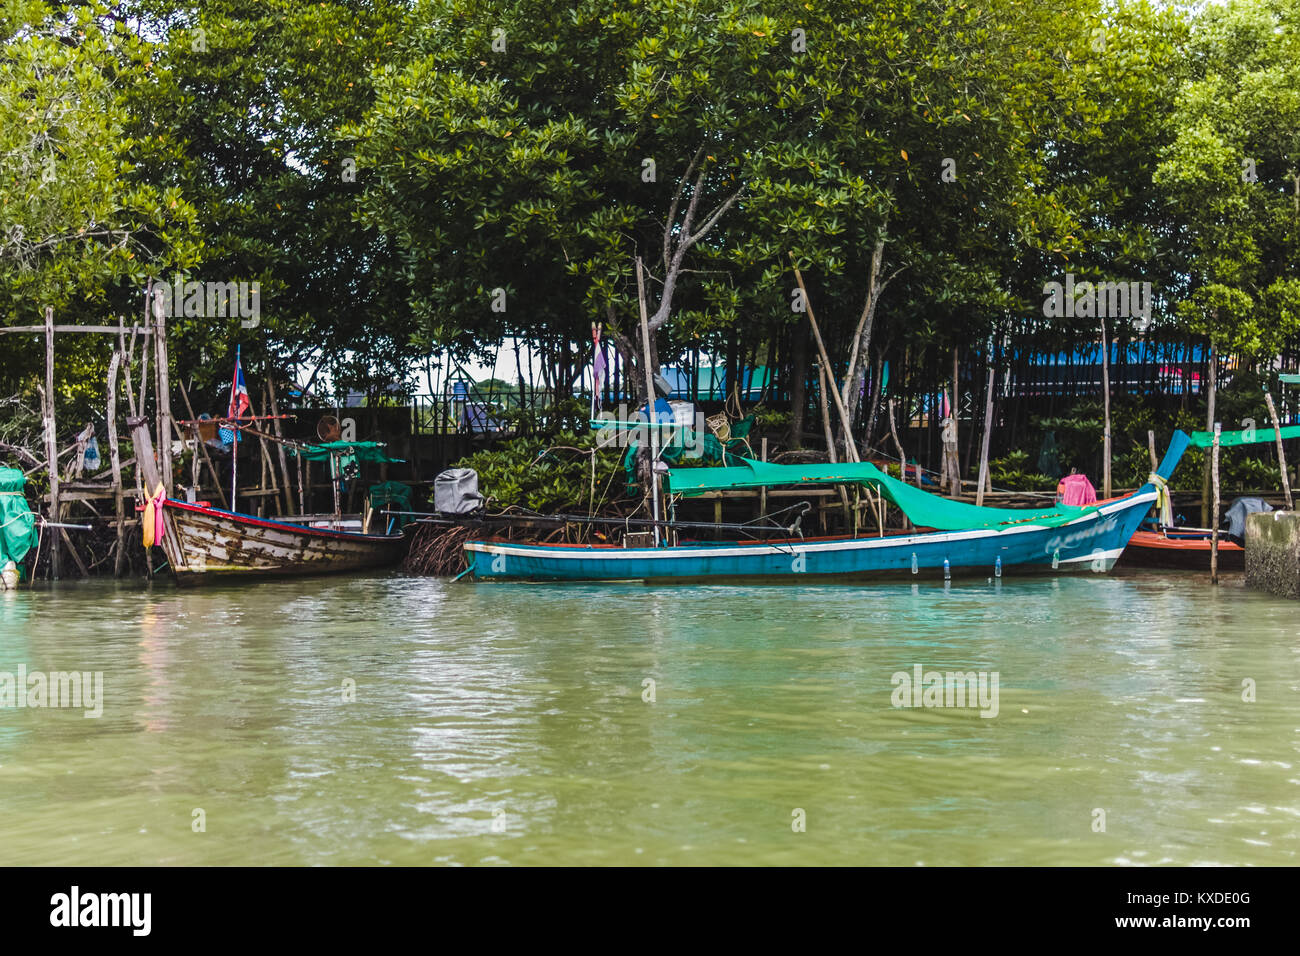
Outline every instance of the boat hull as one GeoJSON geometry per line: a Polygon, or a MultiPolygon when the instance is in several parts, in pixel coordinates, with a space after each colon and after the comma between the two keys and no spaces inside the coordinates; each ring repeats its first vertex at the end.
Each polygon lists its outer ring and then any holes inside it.
{"type": "Polygon", "coordinates": [[[297,526],[168,499],[164,511],[169,532],[163,543],[175,580],[183,586],[235,577],[272,577],[346,572],[388,566],[401,559],[407,544],[404,535],[372,535],[297,526]]]}
{"type": "MultiPolygon", "coordinates": [[[[1136,531],[1119,562],[1122,567],[1209,571],[1211,562],[1211,542],[1208,534],[1201,536],[1190,535],[1169,537],[1158,532],[1136,531]]],[[[1221,571],[1244,571],[1244,547],[1220,536],[1218,566],[1221,571]]]]}
{"type": "Polygon", "coordinates": [[[1007,528],[928,532],[886,537],[695,544],[656,548],[527,544],[501,541],[468,541],[465,546],[466,559],[475,578],[544,581],[635,581],[684,583],[702,581],[791,582],[812,579],[852,581],[911,576],[913,572],[932,578],[942,575],[946,560],[949,574],[992,576],[998,570],[1015,573],[1038,571],[1107,573],[1156,499],[1155,488],[1147,486],[1132,495],[1104,504],[1097,510],[1059,527],[1029,524],[1007,528]]]}

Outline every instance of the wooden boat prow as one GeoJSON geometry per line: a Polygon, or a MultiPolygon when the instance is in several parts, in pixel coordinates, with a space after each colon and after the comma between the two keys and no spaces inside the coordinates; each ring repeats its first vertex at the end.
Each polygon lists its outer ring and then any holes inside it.
{"type": "MultiPolygon", "coordinates": [[[[196,503],[166,498],[161,509],[165,532],[160,542],[177,583],[187,585],[235,577],[273,577],[345,572],[389,566],[401,559],[409,542],[404,534],[373,534],[256,517],[196,503]]],[[[144,480],[150,488],[159,484],[147,419],[131,419],[132,435],[144,480]]]]}

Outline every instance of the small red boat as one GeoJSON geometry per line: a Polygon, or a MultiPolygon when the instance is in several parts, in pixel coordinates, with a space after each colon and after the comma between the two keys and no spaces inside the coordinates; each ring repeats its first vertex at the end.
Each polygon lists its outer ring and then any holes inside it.
{"type": "MultiPolygon", "coordinates": [[[[1211,558],[1211,530],[1195,528],[1162,528],[1155,530],[1142,529],[1134,533],[1116,564],[1118,568],[1133,567],[1210,571],[1211,558]]],[[[1221,571],[1244,571],[1244,548],[1220,533],[1218,545],[1218,566],[1221,571]]]]}

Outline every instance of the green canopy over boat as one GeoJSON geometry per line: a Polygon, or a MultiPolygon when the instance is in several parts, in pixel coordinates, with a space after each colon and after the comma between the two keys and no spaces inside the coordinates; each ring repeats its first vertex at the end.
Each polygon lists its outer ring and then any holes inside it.
{"type": "MultiPolygon", "coordinates": [[[[1251,444],[1270,443],[1275,441],[1274,428],[1267,426],[1241,431],[1220,431],[1220,447],[1230,447],[1251,444]]],[[[1196,431],[1191,434],[1191,444],[1196,447],[1204,448],[1213,447],[1213,432],[1196,431]]],[[[1290,425],[1281,427],[1281,435],[1283,439],[1300,438],[1300,425],[1290,425]]]]}
{"type": "Polygon", "coordinates": [[[708,492],[791,485],[798,486],[844,484],[860,484],[873,488],[902,510],[915,526],[940,530],[962,530],[988,528],[1000,530],[1029,523],[1053,527],[1062,525],[1097,510],[1095,506],[1084,507],[1059,505],[1041,510],[982,507],[934,495],[886,474],[870,462],[831,464],[785,465],[742,459],[743,464],[726,467],[678,468],[669,470],[668,485],[670,492],[690,497],[708,492]]]}
{"type": "Polygon", "coordinates": [[[23,490],[26,481],[23,473],[17,469],[0,467],[0,567],[9,561],[22,562],[30,549],[36,546],[38,540],[35,515],[31,512],[23,490]]]}
{"type": "Polygon", "coordinates": [[[291,446],[290,453],[309,461],[319,462],[328,460],[333,456],[350,456],[361,462],[401,462],[402,460],[389,457],[383,452],[384,444],[379,442],[346,442],[341,441],[309,445],[291,446]]]}

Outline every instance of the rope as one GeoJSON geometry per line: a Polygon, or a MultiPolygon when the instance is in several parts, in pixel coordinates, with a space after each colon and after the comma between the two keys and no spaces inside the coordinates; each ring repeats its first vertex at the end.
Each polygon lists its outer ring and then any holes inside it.
{"type": "Polygon", "coordinates": [[[1157,496],[1156,506],[1158,510],[1159,520],[1162,525],[1169,527],[1173,526],[1174,519],[1171,494],[1169,490],[1167,480],[1153,471],[1148,477],[1148,482],[1156,486],[1157,496]]]}

